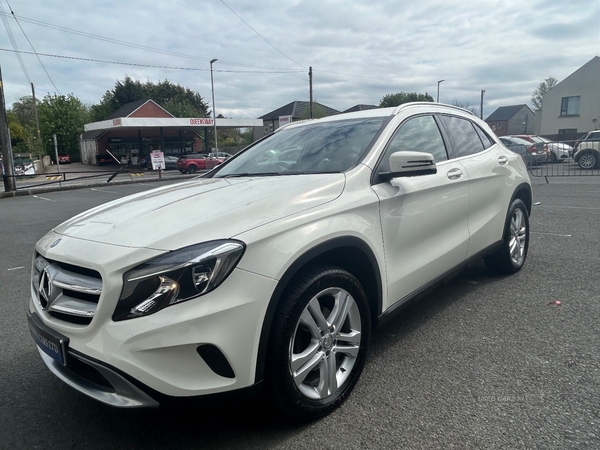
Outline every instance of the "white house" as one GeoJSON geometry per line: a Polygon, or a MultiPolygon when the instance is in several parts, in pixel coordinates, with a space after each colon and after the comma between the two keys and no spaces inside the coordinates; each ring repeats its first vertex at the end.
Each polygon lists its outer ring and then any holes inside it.
{"type": "Polygon", "coordinates": [[[568,140],[589,131],[600,129],[600,57],[596,56],[543,95],[543,102],[540,125],[540,135],[557,135],[558,140],[568,140]]]}

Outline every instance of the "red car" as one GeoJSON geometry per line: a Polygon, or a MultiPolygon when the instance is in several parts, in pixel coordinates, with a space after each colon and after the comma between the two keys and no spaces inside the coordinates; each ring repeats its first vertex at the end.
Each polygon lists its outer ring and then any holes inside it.
{"type": "Polygon", "coordinates": [[[70,155],[66,154],[61,154],[63,155],[58,155],[58,162],[61,164],[71,164],[71,160],[70,155]]]}
{"type": "Polygon", "coordinates": [[[200,154],[189,154],[187,155],[183,155],[178,159],[177,164],[177,169],[182,173],[195,173],[200,170],[206,170],[211,169],[222,162],[215,159],[207,157],[206,155],[200,154]]]}

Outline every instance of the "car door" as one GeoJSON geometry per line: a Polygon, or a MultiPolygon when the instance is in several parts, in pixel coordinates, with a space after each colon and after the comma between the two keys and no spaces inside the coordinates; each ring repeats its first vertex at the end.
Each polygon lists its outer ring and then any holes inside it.
{"type": "Polygon", "coordinates": [[[464,261],[468,246],[469,237],[467,224],[469,203],[468,174],[458,161],[449,160],[445,144],[436,121],[431,114],[410,117],[402,123],[389,142],[376,173],[389,171],[389,155],[397,151],[419,151],[434,154],[437,167],[437,174],[396,178],[386,182],[377,182],[377,176],[372,188],[379,198],[381,224],[388,282],[388,297],[384,309],[396,302],[401,301],[464,261]]]}
{"type": "Polygon", "coordinates": [[[510,201],[510,190],[506,189],[507,180],[512,178],[508,155],[487,134],[480,126],[467,118],[448,115],[439,117],[452,144],[452,156],[464,166],[468,174],[470,198],[469,215],[468,223],[470,238],[467,257],[473,256],[484,249],[502,238],[504,224],[510,201]]]}

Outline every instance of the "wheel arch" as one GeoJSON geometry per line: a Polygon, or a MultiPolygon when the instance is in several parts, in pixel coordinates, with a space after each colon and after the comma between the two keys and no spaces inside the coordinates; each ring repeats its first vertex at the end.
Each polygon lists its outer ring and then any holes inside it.
{"type": "Polygon", "coordinates": [[[263,322],[260,335],[255,376],[255,383],[264,380],[268,344],[273,319],[279,300],[292,280],[305,268],[318,264],[329,264],[337,266],[349,272],[357,278],[365,290],[371,311],[372,327],[376,327],[376,319],[381,314],[382,306],[382,286],[381,273],[374,253],[367,243],[357,237],[348,236],[331,239],[312,248],[300,256],[286,271],[279,281],[269,301],[263,322]]]}
{"type": "Polygon", "coordinates": [[[525,204],[527,208],[528,214],[531,215],[533,202],[532,199],[532,190],[530,184],[526,183],[521,183],[515,190],[508,206],[509,210],[515,199],[521,199],[525,204]]]}

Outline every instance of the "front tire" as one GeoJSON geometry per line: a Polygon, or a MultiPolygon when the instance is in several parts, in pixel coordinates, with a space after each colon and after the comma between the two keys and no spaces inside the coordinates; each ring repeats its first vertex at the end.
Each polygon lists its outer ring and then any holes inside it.
{"type": "Polygon", "coordinates": [[[528,211],[526,206],[522,200],[517,199],[513,201],[510,207],[504,231],[503,243],[501,248],[484,260],[489,269],[495,272],[503,274],[511,274],[515,273],[521,269],[525,262],[528,250],[529,238],[529,224],[528,211]]]}
{"type": "Polygon", "coordinates": [[[313,420],[330,413],[344,401],[353,389],[362,371],[365,361],[371,326],[370,311],[365,292],[358,280],[350,273],[336,266],[317,266],[304,272],[297,277],[283,295],[274,317],[268,351],[266,385],[269,396],[277,408],[296,419],[304,421],[313,420]]]}

